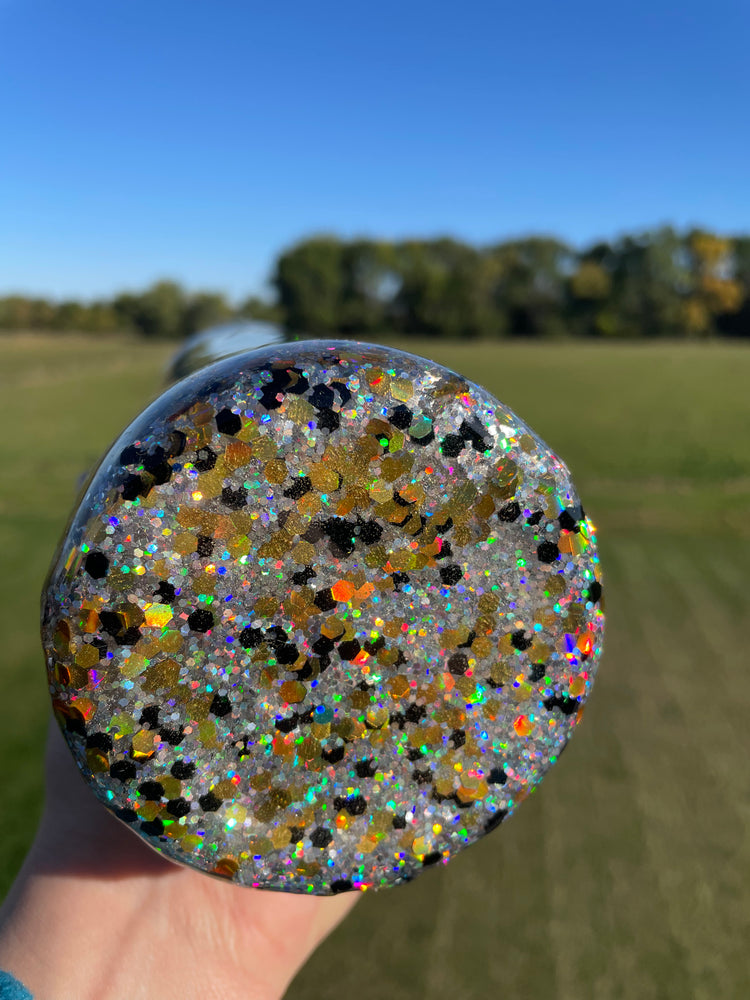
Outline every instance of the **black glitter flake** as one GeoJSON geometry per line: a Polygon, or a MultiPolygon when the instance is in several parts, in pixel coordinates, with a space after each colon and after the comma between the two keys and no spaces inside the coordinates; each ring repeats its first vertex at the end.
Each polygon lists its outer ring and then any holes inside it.
{"type": "Polygon", "coordinates": [[[180,818],[186,816],[190,813],[191,809],[190,803],[184,797],[179,797],[174,799],[169,800],[166,807],[167,812],[179,819],[180,818]]]}
{"type": "Polygon", "coordinates": [[[317,419],[317,426],[322,430],[333,432],[339,429],[340,425],[340,418],[338,413],[330,409],[322,409],[318,412],[317,419]]]}
{"type": "Polygon", "coordinates": [[[231,703],[229,699],[226,695],[215,694],[212,699],[209,711],[217,717],[223,717],[231,713],[231,703]]]}
{"type": "Polygon", "coordinates": [[[564,715],[568,716],[577,712],[580,707],[578,700],[567,695],[556,695],[547,699],[543,702],[544,706],[548,711],[552,711],[554,708],[558,708],[564,715]]]}
{"type": "Polygon", "coordinates": [[[160,707],[157,705],[150,705],[143,709],[139,717],[139,723],[143,726],[147,726],[152,729],[156,729],[158,725],[160,712],[160,707]]]}
{"type": "Polygon", "coordinates": [[[291,486],[283,492],[284,496],[294,500],[298,500],[312,489],[312,484],[309,476],[299,476],[294,479],[291,486]]]}
{"type": "Polygon", "coordinates": [[[120,645],[125,646],[132,646],[136,644],[140,641],[141,635],[139,628],[135,626],[131,626],[117,636],[116,638],[120,645]]]}
{"type": "Polygon", "coordinates": [[[198,535],[197,540],[197,555],[203,558],[207,558],[212,555],[214,544],[213,539],[204,535],[198,535]]]}
{"type": "Polygon", "coordinates": [[[347,879],[338,879],[330,883],[331,894],[335,895],[344,892],[350,891],[353,889],[353,885],[351,881],[347,879]]]}
{"type": "Polygon", "coordinates": [[[330,587],[317,592],[314,598],[314,604],[323,612],[331,611],[335,608],[337,603],[333,597],[330,587]]]}
{"type": "Polygon", "coordinates": [[[529,673],[528,678],[531,683],[536,683],[542,680],[545,675],[546,671],[545,665],[541,663],[533,664],[529,673]]]}
{"type": "Polygon", "coordinates": [[[392,410],[388,417],[389,422],[398,429],[403,431],[408,430],[412,423],[413,417],[412,411],[401,403],[392,410]]]}
{"type": "Polygon", "coordinates": [[[190,778],[195,773],[196,767],[192,761],[178,760],[173,763],[170,772],[176,779],[185,780],[190,778]]]}
{"type": "Polygon", "coordinates": [[[221,495],[221,500],[224,505],[233,510],[241,510],[246,506],[248,493],[242,486],[234,490],[230,487],[223,487],[221,495]]]}
{"type": "Polygon", "coordinates": [[[177,746],[184,740],[184,730],[182,726],[168,725],[170,726],[164,726],[159,729],[159,736],[162,741],[172,746],[177,746]]]}
{"type": "Polygon", "coordinates": [[[573,531],[577,526],[578,522],[569,508],[562,511],[558,517],[558,522],[561,528],[568,531],[573,531]]]}
{"type": "Polygon", "coordinates": [[[295,663],[299,656],[299,652],[297,646],[291,643],[283,643],[276,651],[276,658],[278,663],[282,665],[290,665],[295,663]]]}
{"type": "Polygon", "coordinates": [[[176,590],[173,585],[161,580],[156,591],[154,591],[154,596],[159,597],[159,603],[171,604],[175,600],[176,590]]]}
{"type": "Polygon", "coordinates": [[[103,579],[107,575],[109,567],[109,561],[107,557],[104,553],[98,551],[94,551],[87,554],[84,563],[84,567],[89,576],[95,579],[103,579]]]}
{"type": "Polygon", "coordinates": [[[120,464],[124,466],[134,465],[140,462],[142,454],[141,450],[134,445],[129,445],[121,453],[119,459],[120,464]]]}
{"type": "Polygon", "coordinates": [[[358,640],[353,639],[347,641],[341,642],[338,647],[338,653],[342,660],[347,661],[353,660],[359,653],[361,649],[361,646],[358,640]]]}
{"type": "Polygon", "coordinates": [[[246,649],[258,647],[263,639],[263,634],[260,628],[246,627],[241,632],[239,636],[239,642],[242,647],[246,649]]]}
{"type": "Polygon", "coordinates": [[[465,654],[459,653],[455,653],[448,658],[448,670],[455,675],[464,675],[469,667],[468,658],[465,654]]]}
{"type": "Polygon", "coordinates": [[[511,644],[516,650],[523,651],[529,648],[532,644],[532,640],[526,637],[523,630],[518,630],[511,633],[511,644]]]}
{"type": "Polygon", "coordinates": [[[404,713],[405,720],[410,723],[419,723],[426,715],[426,709],[424,705],[419,705],[412,701],[408,706],[404,713]]]}
{"type": "Polygon", "coordinates": [[[167,441],[166,456],[170,458],[176,458],[184,452],[187,442],[187,438],[184,432],[179,430],[174,430],[169,435],[167,441]]]}
{"type": "Polygon", "coordinates": [[[138,789],[139,794],[145,799],[149,801],[159,801],[164,793],[164,789],[161,783],[157,781],[150,780],[142,783],[138,789]]]}
{"type": "Polygon", "coordinates": [[[102,732],[96,732],[89,735],[86,740],[86,748],[99,750],[105,753],[109,753],[113,748],[113,739],[109,734],[102,732]]]}
{"type": "Polygon", "coordinates": [[[382,536],[383,529],[375,520],[370,520],[358,526],[355,530],[355,534],[362,543],[369,546],[378,542],[382,536]]]}
{"type": "Polygon", "coordinates": [[[540,562],[550,564],[556,561],[560,553],[557,543],[549,541],[544,541],[537,547],[537,555],[540,562]]]}
{"type": "Polygon", "coordinates": [[[355,795],[345,800],[344,809],[352,816],[362,815],[367,810],[367,800],[361,795],[355,795]]]}
{"type": "Polygon", "coordinates": [[[312,650],[319,655],[321,655],[332,652],[335,647],[334,641],[327,636],[322,635],[313,643],[312,650]]]}
{"type": "Polygon", "coordinates": [[[218,810],[222,804],[222,800],[215,795],[211,790],[205,794],[199,797],[198,801],[201,809],[205,812],[214,812],[218,810]]]}
{"type": "Polygon", "coordinates": [[[233,412],[228,408],[224,408],[217,413],[215,420],[217,428],[220,433],[231,436],[235,435],[241,430],[242,424],[241,417],[233,412]]]}
{"type": "Polygon", "coordinates": [[[159,836],[163,834],[164,830],[164,825],[161,819],[158,817],[150,821],[142,821],[140,824],[140,830],[145,834],[149,836],[159,836]]]}
{"type": "Polygon", "coordinates": [[[286,734],[292,731],[298,727],[299,717],[296,712],[288,717],[277,717],[275,723],[275,728],[280,732],[286,734]]]}
{"type": "Polygon", "coordinates": [[[376,774],[377,768],[373,759],[359,760],[355,765],[355,770],[358,777],[365,778],[372,777],[376,774]]]}
{"type": "Polygon", "coordinates": [[[325,532],[331,541],[332,545],[344,555],[349,555],[355,549],[355,534],[356,524],[352,523],[340,518],[330,518],[325,523],[324,528],[325,532]]]}
{"type": "Polygon", "coordinates": [[[459,429],[459,433],[465,442],[470,442],[475,451],[484,452],[489,450],[491,446],[485,439],[484,435],[486,429],[472,418],[469,420],[464,420],[459,429]]]}
{"type": "Polygon", "coordinates": [[[332,409],[335,401],[335,395],[334,390],[323,384],[319,383],[314,386],[308,398],[308,400],[313,407],[317,409],[332,409]]]}
{"type": "Polygon", "coordinates": [[[140,496],[146,498],[150,489],[139,475],[131,474],[126,477],[122,484],[122,499],[128,501],[134,501],[140,496]]]}
{"type": "Polygon", "coordinates": [[[462,568],[456,564],[452,564],[440,569],[440,577],[443,584],[447,586],[451,586],[461,580],[464,574],[462,568]]]}
{"type": "Polygon", "coordinates": [[[445,457],[454,458],[459,456],[463,450],[465,445],[462,436],[455,434],[448,434],[442,441],[440,447],[441,452],[445,457]]]}
{"type": "Polygon", "coordinates": [[[345,748],[343,744],[342,745],[324,749],[321,753],[321,755],[328,763],[335,764],[339,762],[343,759],[345,752],[345,748]]]}
{"type": "Polygon", "coordinates": [[[313,847],[320,849],[324,849],[333,841],[333,836],[329,829],[322,827],[318,827],[311,833],[311,842],[313,847]]]}
{"type": "Polygon", "coordinates": [[[118,760],[111,764],[109,771],[111,777],[119,781],[124,782],[135,778],[137,773],[135,763],[129,760],[118,760]]]}
{"type": "Polygon", "coordinates": [[[305,586],[310,580],[315,578],[317,574],[311,566],[305,566],[303,570],[295,572],[292,576],[292,583],[298,586],[305,586]]]}
{"type": "Polygon", "coordinates": [[[347,386],[344,382],[336,381],[331,381],[331,388],[335,390],[339,396],[341,408],[342,408],[348,403],[351,398],[351,393],[347,386]]]}
{"type": "Polygon", "coordinates": [[[217,454],[212,448],[205,446],[198,449],[196,453],[196,461],[193,463],[196,470],[200,472],[207,472],[215,467],[217,459],[217,454]]]}
{"type": "Polygon", "coordinates": [[[205,633],[212,629],[214,624],[214,617],[211,610],[200,608],[193,611],[188,618],[188,626],[193,632],[205,633]]]}
{"type": "Polygon", "coordinates": [[[487,820],[484,826],[484,829],[486,833],[490,832],[500,826],[507,815],[507,809],[498,809],[491,818],[487,820]]]}
{"type": "Polygon", "coordinates": [[[500,521],[511,523],[518,519],[521,513],[520,505],[515,500],[503,506],[498,512],[498,517],[500,521]]]}

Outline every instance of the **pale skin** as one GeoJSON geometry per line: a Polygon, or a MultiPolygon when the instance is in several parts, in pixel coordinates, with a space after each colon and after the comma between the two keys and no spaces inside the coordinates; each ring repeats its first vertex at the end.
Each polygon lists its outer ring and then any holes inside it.
{"type": "Polygon", "coordinates": [[[11,972],[40,1000],[193,1000],[277,1000],[302,964],[356,903],[357,892],[330,897],[313,897],[243,888],[166,861],[107,812],[85,786],[55,724],[51,722],[46,757],[46,795],[43,815],[34,843],[0,912],[0,968],[11,972]]]}

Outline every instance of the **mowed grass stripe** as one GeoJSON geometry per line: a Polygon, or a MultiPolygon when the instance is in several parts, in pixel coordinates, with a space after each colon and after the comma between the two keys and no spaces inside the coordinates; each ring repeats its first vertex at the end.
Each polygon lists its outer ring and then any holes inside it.
{"type": "MultiPolygon", "coordinates": [[[[651,1000],[688,995],[681,947],[663,931],[668,918],[664,899],[652,896],[655,877],[645,846],[648,817],[639,803],[637,787],[642,778],[633,761],[633,741],[641,743],[640,753],[647,757],[653,750],[639,724],[638,683],[634,675],[628,621],[616,613],[610,622],[605,643],[605,659],[590,706],[585,711],[580,732],[575,735],[557,770],[549,777],[540,793],[549,812],[557,795],[564,796],[565,811],[549,826],[548,842],[550,876],[559,878],[554,914],[552,942],[556,959],[559,988],[556,997],[574,1000],[586,995],[606,1000],[651,1000]],[[676,992],[663,992],[672,985],[676,992]]],[[[605,571],[605,591],[609,606],[620,606],[623,583],[612,554],[605,571]]],[[[641,662],[639,672],[649,667],[641,662]]]]}
{"type": "Polygon", "coordinates": [[[733,625],[733,635],[741,636],[738,626],[746,623],[749,609],[748,604],[748,597],[750,593],[750,541],[730,535],[717,533],[709,540],[709,549],[702,563],[703,569],[720,601],[720,606],[733,625]]]}
{"type": "MultiPolygon", "coordinates": [[[[715,680],[716,644],[700,623],[716,601],[702,570],[702,558],[710,549],[710,544],[695,546],[689,562],[683,560],[684,540],[662,540],[659,558],[653,558],[653,546],[624,545],[620,550],[624,585],[620,598],[632,629],[635,656],[649,664],[644,689],[632,691],[641,721],[633,739],[632,759],[641,774],[635,796],[647,818],[644,836],[659,893],[670,913],[663,933],[671,933],[681,945],[690,980],[689,992],[667,994],[703,999],[740,996],[750,987],[744,950],[747,937],[747,904],[737,883],[738,872],[750,871],[745,824],[735,801],[739,789],[732,773],[747,757],[729,734],[725,715],[737,690],[730,682],[729,672],[719,667],[725,678],[715,680]],[[683,643],[676,647],[674,639],[682,632],[683,643]],[[643,580],[649,580],[648,594],[644,593],[643,580]]],[[[612,723],[627,737],[629,727],[615,716],[612,723]]]]}
{"type": "Polygon", "coordinates": [[[444,910],[436,920],[438,932],[432,944],[430,959],[435,962],[425,996],[468,996],[480,1000],[488,991],[515,995],[527,990],[533,995],[553,986],[555,974],[554,958],[543,944],[548,934],[546,922],[551,900],[544,860],[547,831],[543,818],[543,803],[535,796],[520,805],[515,813],[501,827],[454,861],[446,870],[442,903],[444,910]]]}
{"type": "MultiPolygon", "coordinates": [[[[686,611],[686,632],[693,653],[691,665],[696,686],[704,697],[690,699],[697,712],[685,724],[701,754],[708,777],[706,784],[696,776],[695,798],[697,807],[712,821],[708,827],[712,839],[703,845],[702,861],[705,880],[700,890],[701,906],[695,917],[711,923],[712,933],[718,940],[701,966],[699,998],[714,996],[732,969],[743,973],[740,982],[730,984],[750,996],[750,972],[745,951],[750,935],[750,910],[739,883],[739,873],[750,873],[750,786],[747,763],[750,758],[747,707],[750,702],[750,676],[744,627],[748,622],[736,616],[727,604],[713,539],[704,536],[689,552],[684,545],[675,545],[670,562],[674,568],[673,585],[676,598],[686,611]],[[717,815],[724,817],[720,825],[714,821],[717,815]]],[[[685,683],[677,689],[684,695],[685,683]]]]}

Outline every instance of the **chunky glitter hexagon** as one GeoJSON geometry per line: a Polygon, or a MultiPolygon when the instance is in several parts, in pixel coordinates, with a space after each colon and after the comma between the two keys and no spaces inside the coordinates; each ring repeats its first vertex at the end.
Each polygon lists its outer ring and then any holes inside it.
{"type": "Polygon", "coordinates": [[[601,584],[595,537],[564,464],[517,416],[481,388],[429,361],[388,348],[326,341],[279,345],[220,361],[171,388],[127,429],[98,467],[62,542],[44,594],[42,632],[55,711],[79,767],[100,801],[167,857],[244,885],[319,894],[397,884],[450,857],[502,823],[554,763],[578,722],[595,674],[602,640],[601,584]]]}

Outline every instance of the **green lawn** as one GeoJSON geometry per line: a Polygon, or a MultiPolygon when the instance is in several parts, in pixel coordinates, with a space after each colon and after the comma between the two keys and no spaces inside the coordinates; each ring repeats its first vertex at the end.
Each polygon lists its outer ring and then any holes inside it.
{"type": "MultiPolygon", "coordinates": [[[[357,1000],[484,1000],[493,996],[509,1000],[732,1000],[750,995],[750,890],[750,811],[748,787],[750,676],[747,635],[750,622],[750,350],[734,345],[426,345],[399,345],[432,356],[487,386],[525,418],[567,460],[600,537],[609,623],[603,665],[585,719],[558,767],[509,823],[456,860],[403,888],[367,896],[292,984],[287,1000],[327,1000],[355,993],[357,1000]]],[[[0,580],[0,612],[4,641],[0,800],[2,823],[0,895],[6,890],[33,832],[40,796],[40,757],[47,696],[37,633],[38,595],[50,557],[71,505],[79,476],[158,387],[170,348],[134,341],[42,337],[0,338],[0,542],[4,571],[0,580]]]]}

